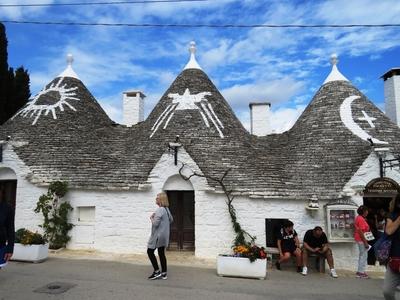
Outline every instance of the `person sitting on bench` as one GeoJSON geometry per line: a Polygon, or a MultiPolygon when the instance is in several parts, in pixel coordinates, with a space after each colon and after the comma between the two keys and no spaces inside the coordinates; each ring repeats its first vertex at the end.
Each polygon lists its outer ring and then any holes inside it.
{"type": "Polygon", "coordinates": [[[330,268],[330,274],[333,278],[337,278],[338,276],[334,268],[334,262],[332,252],[329,246],[328,241],[326,235],[323,230],[320,226],[317,226],[313,229],[308,230],[304,236],[303,241],[303,266],[302,275],[307,275],[308,267],[307,269],[308,256],[312,253],[319,255],[322,259],[326,259],[328,264],[330,268]]]}
{"type": "Polygon", "coordinates": [[[294,223],[289,220],[286,220],[283,225],[277,236],[277,245],[279,252],[280,256],[279,261],[277,261],[275,265],[278,270],[281,270],[281,263],[289,260],[291,256],[296,256],[297,272],[302,272],[301,263],[301,255],[300,244],[297,236],[297,232],[293,228],[294,223]]]}

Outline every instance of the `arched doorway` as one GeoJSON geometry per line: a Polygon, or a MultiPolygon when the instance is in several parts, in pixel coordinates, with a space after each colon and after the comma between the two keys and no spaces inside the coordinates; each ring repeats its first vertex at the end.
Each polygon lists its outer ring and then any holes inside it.
{"type": "Polygon", "coordinates": [[[1,193],[0,198],[3,199],[11,205],[14,209],[15,211],[16,201],[16,200],[17,178],[15,173],[12,169],[8,168],[0,168],[0,191],[1,193]]]}
{"type": "Polygon", "coordinates": [[[194,193],[192,184],[188,181],[183,180],[180,175],[173,175],[165,183],[163,189],[167,194],[168,196],[170,206],[170,210],[174,218],[174,221],[171,226],[171,230],[169,250],[188,251],[193,251],[195,248],[195,208],[194,193]]]}
{"type": "MultiPolygon", "coordinates": [[[[391,201],[395,199],[400,192],[400,187],[397,182],[389,178],[383,177],[374,179],[367,184],[364,190],[363,195],[363,204],[369,208],[369,213],[367,217],[367,221],[376,240],[371,241],[370,243],[372,246],[375,242],[381,235],[384,229],[385,219],[389,211],[389,205],[391,201]]],[[[376,262],[375,256],[373,251],[368,251],[368,264],[373,266],[376,262]]]]}

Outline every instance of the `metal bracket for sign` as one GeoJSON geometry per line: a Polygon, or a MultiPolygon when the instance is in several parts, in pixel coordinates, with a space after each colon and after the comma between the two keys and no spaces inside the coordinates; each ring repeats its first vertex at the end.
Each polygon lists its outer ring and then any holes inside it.
{"type": "Polygon", "coordinates": [[[389,168],[392,169],[397,167],[400,168],[400,157],[397,158],[384,160],[384,159],[380,157],[379,159],[380,167],[380,176],[382,179],[385,175],[385,169],[389,168]]]}
{"type": "Polygon", "coordinates": [[[3,160],[3,144],[0,143],[0,162],[4,161],[3,160]]]}
{"type": "Polygon", "coordinates": [[[174,164],[177,165],[178,151],[179,147],[183,146],[182,145],[179,141],[179,135],[176,136],[176,141],[174,142],[170,142],[168,145],[168,149],[174,151],[174,164]]]}

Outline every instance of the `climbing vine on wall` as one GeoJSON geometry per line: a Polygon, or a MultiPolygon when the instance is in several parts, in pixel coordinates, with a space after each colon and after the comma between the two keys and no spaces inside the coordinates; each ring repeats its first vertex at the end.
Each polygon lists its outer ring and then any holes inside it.
{"type": "Polygon", "coordinates": [[[256,237],[251,235],[243,229],[237,219],[237,214],[235,209],[232,203],[234,199],[233,190],[229,189],[224,182],[225,179],[231,169],[227,169],[224,173],[220,178],[200,174],[192,170],[192,174],[188,176],[183,174],[183,170],[186,164],[182,163],[179,173],[183,179],[187,181],[191,179],[193,176],[202,177],[215,182],[220,186],[226,197],[226,203],[228,207],[228,211],[231,219],[233,229],[235,233],[235,238],[233,242],[233,247],[238,246],[245,245],[249,246],[255,242],[256,237]],[[248,238],[249,240],[245,239],[248,238]]]}
{"type": "Polygon", "coordinates": [[[44,231],[44,237],[49,243],[49,249],[55,249],[65,247],[70,239],[68,232],[72,229],[73,225],[67,221],[69,213],[74,208],[67,202],[62,199],[68,191],[68,183],[66,182],[56,181],[51,183],[46,194],[41,195],[37,203],[37,205],[34,211],[37,213],[42,213],[43,217],[43,224],[41,226],[44,231]]]}

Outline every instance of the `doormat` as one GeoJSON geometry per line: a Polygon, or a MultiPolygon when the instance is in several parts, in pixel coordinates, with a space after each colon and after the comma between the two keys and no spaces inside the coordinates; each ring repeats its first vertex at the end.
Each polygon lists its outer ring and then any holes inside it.
{"type": "Polygon", "coordinates": [[[75,284],[68,283],[62,282],[53,282],[46,285],[35,290],[34,291],[34,292],[39,293],[56,294],[60,294],[65,292],[75,286],[77,285],[75,284]]]}

